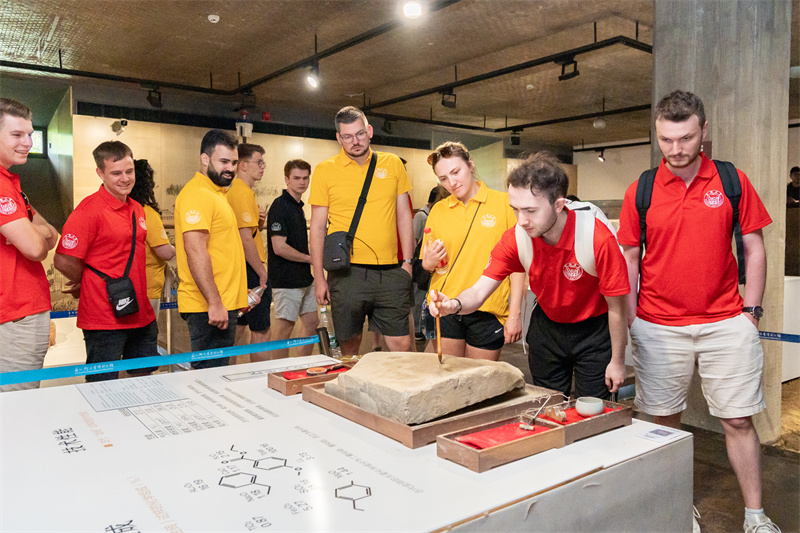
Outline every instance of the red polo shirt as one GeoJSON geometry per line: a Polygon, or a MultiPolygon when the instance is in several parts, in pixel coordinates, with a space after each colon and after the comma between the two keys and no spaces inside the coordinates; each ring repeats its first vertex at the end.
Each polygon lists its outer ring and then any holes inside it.
{"type": "MultiPolygon", "coordinates": [[[[533,238],[533,259],[529,273],[530,287],[548,318],[558,323],[575,323],[604,314],[609,310],[604,296],[621,296],[630,293],[626,265],[615,238],[602,222],[595,220],[594,244],[597,278],[585,273],[579,264],[574,251],[575,239],[575,213],[567,209],[568,218],[560,239],[554,247],[539,238],[533,238]]],[[[500,281],[512,273],[525,271],[519,260],[514,226],[506,231],[492,251],[489,263],[483,275],[500,281]]]]}
{"type": "MultiPolygon", "coordinates": [[[[22,255],[16,247],[7,242],[4,237],[0,236],[0,324],[50,310],[51,304],[49,284],[41,262],[31,261],[22,255]]],[[[28,210],[21,194],[19,176],[11,173],[6,168],[0,167],[0,226],[28,216],[28,210]]],[[[31,214],[35,213],[31,207],[31,214]]]]}
{"type": "MultiPolygon", "coordinates": [[[[742,312],[743,302],[738,290],[737,262],[732,249],[732,212],[714,163],[702,154],[702,162],[697,175],[687,189],[683,180],[669,172],[663,159],[655,177],[651,205],[647,214],[646,252],[642,261],[637,316],[658,324],[676,326],[714,322],[736,316],[742,312]]],[[[745,174],[738,170],[742,191],[739,220],[744,235],[771,224],[771,218],[745,174]]],[[[621,213],[618,239],[621,244],[638,247],[640,234],[639,219],[635,204],[637,180],[626,191],[621,213]]]]}
{"type": "Polygon", "coordinates": [[[146,230],[145,215],[141,205],[129,198],[123,203],[109,193],[101,186],[99,191],[84,199],[70,215],[64,226],[62,236],[56,251],[61,254],[75,257],[113,278],[120,278],[124,273],[131,249],[132,227],[132,213],[135,213],[137,224],[136,245],[133,263],[129,275],[133,282],[140,311],[127,317],[115,318],[108,296],[105,281],[86,267],[82,276],[77,322],[78,328],[92,330],[129,329],[145,326],[156,319],[147,297],[146,262],[145,248],[146,230]]]}

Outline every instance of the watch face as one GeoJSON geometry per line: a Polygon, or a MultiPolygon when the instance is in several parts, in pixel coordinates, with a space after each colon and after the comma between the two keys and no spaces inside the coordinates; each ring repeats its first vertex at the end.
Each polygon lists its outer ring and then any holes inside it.
{"type": "Polygon", "coordinates": [[[759,306],[755,306],[753,309],[753,316],[756,318],[761,318],[763,315],[763,308],[759,306]]]}

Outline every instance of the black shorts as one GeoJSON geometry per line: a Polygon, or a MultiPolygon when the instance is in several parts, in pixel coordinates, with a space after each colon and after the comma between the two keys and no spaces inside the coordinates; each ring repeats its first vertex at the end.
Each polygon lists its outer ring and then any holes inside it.
{"type": "Polygon", "coordinates": [[[468,345],[477,348],[487,350],[499,350],[505,345],[504,327],[494,314],[481,311],[476,311],[467,315],[448,315],[440,319],[442,338],[465,340],[468,345]]]}
{"type": "MultiPolygon", "coordinates": [[[[158,327],[155,320],[149,324],[140,328],[109,330],[83,330],[87,356],[86,364],[92,364],[131,359],[158,355],[158,347],[157,343],[158,327]]],[[[86,382],[93,382],[114,379],[118,379],[118,372],[103,373],[86,375],[86,382]]],[[[128,372],[137,375],[145,375],[154,372],[158,367],[136,369],[128,372]]]]}
{"type": "MultiPolygon", "coordinates": [[[[238,326],[249,326],[250,331],[259,332],[266,332],[270,327],[270,308],[272,300],[272,292],[271,285],[268,281],[267,287],[261,297],[261,302],[248,312],[238,318],[238,326]]],[[[253,268],[248,264],[246,264],[247,280],[247,285],[248,289],[252,289],[260,285],[260,278],[253,268]]]]}
{"type": "Polygon", "coordinates": [[[550,320],[538,305],[533,310],[526,340],[529,346],[529,363],[534,385],[556,390],[570,396],[574,372],[576,396],[592,396],[604,399],[610,399],[610,393],[605,383],[605,371],[611,360],[611,342],[608,325],[608,315],[606,314],[575,323],[560,323],[550,320]]]}
{"type": "Polygon", "coordinates": [[[339,271],[329,272],[328,283],[331,301],[331,311],[336,337],[341,341],[346,341],[362,333],[365,318],[369,316],[369,330],[380,332],[387,336],[407,336],[409,332],[408,320],[412,287],[411,276],[399,266],[393,265],[386,268],[372,268],[356,265],[352,265],[344,274],[339,271]]]}

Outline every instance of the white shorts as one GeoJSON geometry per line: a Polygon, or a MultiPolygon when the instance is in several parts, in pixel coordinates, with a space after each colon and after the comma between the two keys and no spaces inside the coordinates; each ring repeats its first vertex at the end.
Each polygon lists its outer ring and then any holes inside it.
{"type": "Polygon", "coordinates": [[[645,413],[655,416],[667,416],[681,412],[687,407],[686,399],[695,364],[702,379],[702,391],[707,402],[710,414],[719,418],[735,418],[751,416],[765,409],[761,381],[763,362],[763,352],[757,328],[742,314],[735,317],[711,323],[685,326],[672,326],[658,325],[636,317],[631,327],[634,363],[637,381],[635,404],[645,413]]]}
{"type": "Polygon", "coordinates": [[[313,282],[310,286],[303,288],[273,288],[272,292],[273,296],[274,308],[276,318],[286,320],[291,322],[295,322],[299,316],[308,313],[317,311],[317,305],[315,293],[315,286],[313,282]]]}
{"type": "MultiPolygon", "coordinates": [[[[43,362],[49,346],[50,328],[50,311],[43,312],[0,324],[0,373],[39,369],[43,367],[43,362]]],[[[39,387],[39,381],[34,382],[0,386],[0,392],[30,389],[39,387]]]]}

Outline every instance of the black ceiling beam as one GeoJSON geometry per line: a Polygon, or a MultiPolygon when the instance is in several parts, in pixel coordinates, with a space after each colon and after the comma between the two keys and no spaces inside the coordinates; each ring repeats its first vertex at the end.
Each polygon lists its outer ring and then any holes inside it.
{"type": "Polygon", "coordinates": [[[515,125],[496,129],[493,132],[502,132],[520,129],[526,129],[549,125],[577,121],[592,118],[623,114],[638,111],[648,110],[652,107],[649,103],[642,105],[634,106],[612,110],[599,111],[585,114],[548,120],[515,125]]]}
{"type": "MultiPolygon", "coordinates": [[[[26,63],[0,60],[0,67],[4,67],[32,71],[104,80],[165,88],[223,96],[232,96],[250,91],[254,87],[258,86],[287,73],[310,65],[316,60],[330,56],[384,34],[401,26],[405,22],[396,20],[365,32],[272,73],[231,90],[222,90],[205,87],[139,78],[86,71],[26,63]]],[[[440,0],[430,4],[428,8],[429,12],[436,12],[459,2],[461,0],[440,0]]]]}
{"type": "Polygon", "coordinates": [[[589,52],[616,45],[623,45],[652,54],[652,45],[635,40],[625,36],[618,36],[583,46],[514,65],[461,80],[419,91],[398,97],[371,104],[363,109],[364,112],[371,110],[433,94],[446,92],[459,87],[484,81],[523,70],[569,58],[589,52]]]}
{"type": "Polygon", "coordinates": [[[573,149],[574,153],[580,152],[597,151],[607,149],[616,149],[620,148],[641,146],[653,144],[649,141],[642,141],[640,142],[636,142],[613,144],[593,147],[587,148],[573,149]]]}
{"type": "Polygon", "coordinates": [[[397,115],[371,112],[367,112],[366,114],[372,117],[376,117],[391,121],[401,121],[418,123],[430,125],[449,127],[461,129],[492,133],[496,131],[495,129],[477,126],[466,125],[441,121],[397,115]]]}
{"type": "MultiPolygon", "coordinates": [[[[337,44],[331,47],[300,60],[291,65],[280,69],[248,83],[238,88],[235,92],[241,92],[249,90],[290,72],[312,65],[320,60],[331,56],[357,45],[387,33],[403,25],[404,21],[395,20],[390,22],[369,30],[352,38],[337,44]]],[[[461,0],[442,0],[432,3],[428,8],[429,12],[435,12],[459,2],[461,0]]]]}

